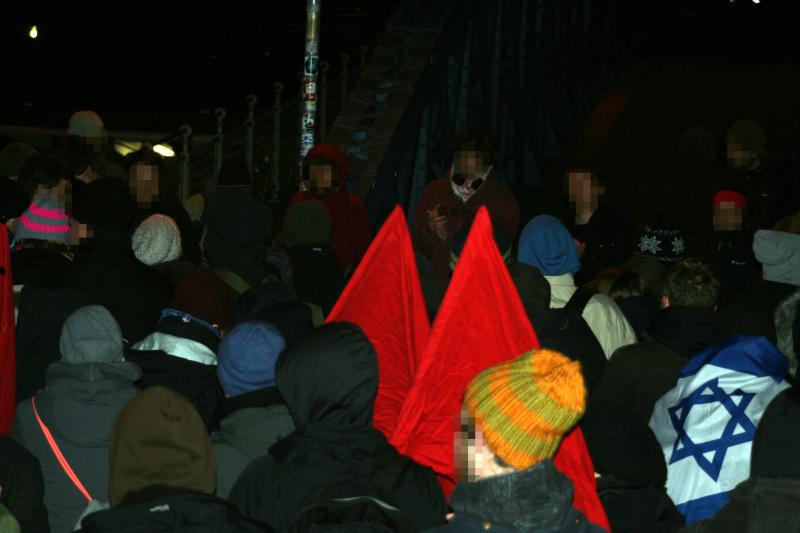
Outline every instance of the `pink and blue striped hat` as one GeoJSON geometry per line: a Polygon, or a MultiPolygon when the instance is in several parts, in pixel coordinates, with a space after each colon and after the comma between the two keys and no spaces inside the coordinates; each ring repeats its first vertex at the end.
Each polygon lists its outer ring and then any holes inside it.
{"type": "Polygon", "coordinates": [[[41,240],[64,244],[68,244],[68,239],[70,230],[69,219],[64,208],[59,206],[50,198],[46,196],[35,200],[19,218],[15,238],[19,241],[24,239],[41,240]]]}

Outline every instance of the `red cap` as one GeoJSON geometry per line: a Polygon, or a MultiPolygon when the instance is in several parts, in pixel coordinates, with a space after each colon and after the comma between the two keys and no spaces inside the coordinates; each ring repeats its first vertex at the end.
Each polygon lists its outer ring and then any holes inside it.
{"type": "Polygon", "coordinates": [[[735,191],[729,190],[723,190],[716,193],[712,198],[712,206],[716,207],[718,205],[723,202],[733,202],[737,208],[742,209],[746,208],[747,202],[746,198],[741,194],[735,191]]]}

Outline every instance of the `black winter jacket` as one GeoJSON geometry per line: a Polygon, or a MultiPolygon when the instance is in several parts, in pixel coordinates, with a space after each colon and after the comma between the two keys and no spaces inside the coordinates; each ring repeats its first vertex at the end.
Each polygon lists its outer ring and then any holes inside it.
{"type": "Polygon", "coordinates": [[[378,385],[378,364],[374,348],[358,326],[345,323],[333,323],[314,330],[279,359],[276,369],[277,385],[298,428],[294,433],[272,446],[267,455],[253,462],[243,473],[228,497],[246,515],[280,530],[290,523],[295,513],[321,494],[333,494],[337,497],[373,496],[399,509],[410,519],[413,532],[440,524],[445,517],[445,504],[441,488],[431,470],[398,453],[371,424],[378,385]],[[357,484],[360,494],[350,493],[357,484]]]}

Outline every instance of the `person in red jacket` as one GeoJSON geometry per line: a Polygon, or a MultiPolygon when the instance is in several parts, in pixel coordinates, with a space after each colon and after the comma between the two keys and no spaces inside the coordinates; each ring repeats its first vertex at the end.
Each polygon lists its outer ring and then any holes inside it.
{"type": "Polygon", "coordinates": [[[448,287],[450,274],[449,262],[452,240],[462,227],[473,219],[479,208],[484,205],[488,208],[493,223],[514,236],[517,232],[519,221],[519,205],[507,186],[500,182],[495,166],[495,142],[490,132],[476,127],[467,127],[460,131],[453,140],[453,163],[445,178],[435,180],[429,183],[422,194],[414,214],[412,238],[414,249],[429,258],[441,287],[448,287]]]}
{"type": "Polygon", "coordinates": [[[296,193],[289,201],[287,211],[296,204],[308,200],[319,200],[326,206],[331,218],[331,244],[344,270],[361,258],[367,249],[372,239],[371,224],[363,199],[345,190],[348,173],[347,156],[341,148],[332,144],[320,144],[313,147],[308,153],[303,163],[303,179],[308,185],[309,190],[296,193]]]}

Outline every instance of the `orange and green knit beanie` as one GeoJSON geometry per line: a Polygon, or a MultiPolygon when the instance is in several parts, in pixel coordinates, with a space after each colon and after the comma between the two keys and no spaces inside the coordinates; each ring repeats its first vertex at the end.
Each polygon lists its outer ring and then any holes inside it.
{"type": "Polygon", "coordinates": [[[470,415],[480,428],[489,447],[501,460],[518,470],[524,470],[554,456],[562,438],[581,418],[585,409],[586,391],[579,363],[557,352],[543,349],[531,351],[513,360],[491,367],[475,377],[466,389],[465,404],[470,415]]]}

